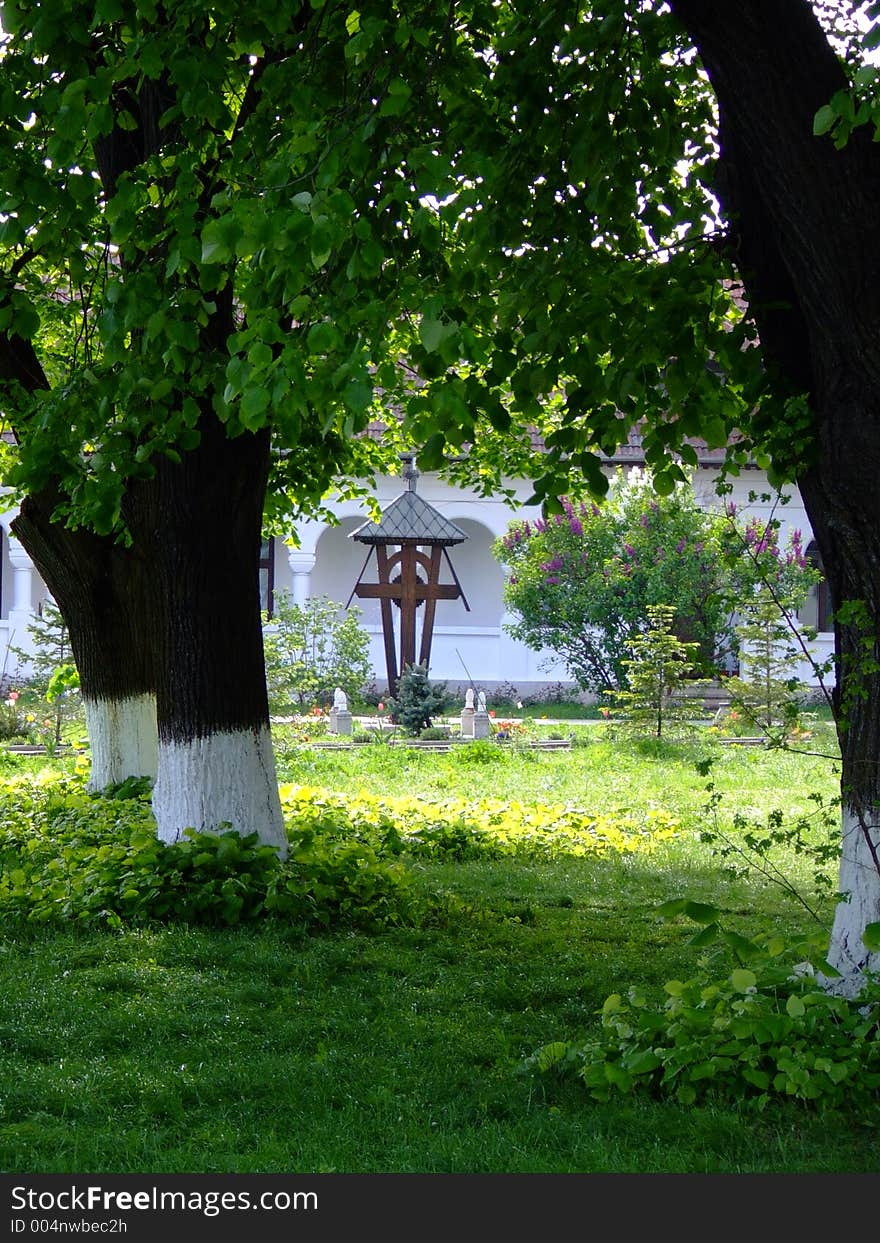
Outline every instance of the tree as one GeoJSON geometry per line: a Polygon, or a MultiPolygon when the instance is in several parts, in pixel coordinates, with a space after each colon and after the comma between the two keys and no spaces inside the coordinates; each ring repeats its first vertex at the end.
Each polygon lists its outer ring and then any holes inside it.
{"type": "Polygon", "coordinates": [[[427,666],[423,664],[406,665],[400,676],[397,697],[388,700],[386,707],[393,721],[400,724],[409,734],[417,736],[423,729],[432,728],[432,719],[434,715],[443,711],[446,701],[446,683],[431,683],[427,666]]]}
{"type": "Polygon", "coordinates": [[[335,688],[340,686],[350,698],[358,695],[370,677],[369,636],[359,622],[359,610],[355,607],[342,611],[337,603],[326,597],[311,597],[301,605],[293,603],[288,594],[281,592],[276,594],[272,620],[266,622],[264,644],[270,708],[276,714],[298,713],[332,700],[335,688]]]}
{"type": "Polygon", "coordinates": [[[624,661],[627,671],[628,689],[614,693],[615,714],[629,732],[636,734],[649,732],[658,738],[700,715],[703,702],[686,694],[687,685],[693,685],[694,659],[698,650],[698,643],[682,641],[672,629],[676,610],[664,605],[649,605],[647,609],[647,628],[629,641],[629,657],[624,661]]]}
{"type": "MultiPolygon", "coordinates": [[[[456,37],[449,7],[429,4],[411,21],[392,3],[369,0],[354,11],[334,4],[212,3],[67,2],[48,10],[4,5],[4,94],[0,111],[0,387],[17,446],[3,476],[24,500],[16,531],[43,574],[70,627],[92,731],[128,737],[120,763],[136,770],[155,701],[159,750],[153,805],[162,839],[175,841],[186,826],[209,828],[228,822],[284,849],[284,834],[271,751],[256,567],[274,438],[282,480],[301,507],[318,502],[329,482],[362,459],[356,434],[368,425],[375,390],[398,384],[397,346],[389,327],[420,311],[442,269],[429,202],[443,200],[450,165],[432,141],[455,94],[485,71],[456,37]]],[[[115,760],[109,757],[92,782],[113,778],[115,760]]]]}
{"type": "Polygon", "coordinates": [[[47,708],[50,714],[54,746],[61,744],[64,724],[76,713],[78,706],[73,697],[79,698],[79,680],[72,656],[69,632],[58,608],[45,601],[39,614],[27,628],[33,648],[30,652],[15,646],[10,649],[19,659],[30,663],[31,671],[27,686],[28,700],[36,698],[36,705],[26,704],[43,710],[44,719],[47,708]]]}
{"type": "Polygon", "coordinates": [[[777,480],[798,483],[835,602],[836,716],[842,754],[841,902],[831,935],[829,962],[856,989],[863,971],[879,965],[880,875],[877,828],[880,817],[880,502],[873,484],[880,455],[880,297],[871,276],[880,266],[879,77],[863,53],[878,44],[877,3],[863,9],[872,25],[862,41],[850,5],[812,7],[806,0],[618,0],[601,6],[542,5],[539,18],[523,3],[500,4],[492,41],[491,86],[472,115],[472,180],[462,182],[462,202],[448,229],[471,279],[467,303],[450,295],[442,317],[450,332],[434,350],[469,362],[465,384],[484,389],[485,424],[461,416],[459,428],[440,418],[438,398],[450,384],[434,372],[410,411],[412,426],[426,445],[419,461],[428,470],[451,448],[473,443],[491,472],[514,428],[512,461],[528,462],[536,428],[547,451],[534,461],[535,497],[553,513],[577,476],[598,495],[606,490],[602,464],[638,423],[645,455],[661,495],[695,462],[694,436],[716,447],[731,441],[729,471],[757,460],[777,480]]]}
{"type": "Polygon", "coordinates": [[[109,535],[100,536],[84,527],[72,529],[51,518],[61,498],[55,489],[48,488],[24,498],[12,526],[46,582],[64,618],[78,675],[90,744],[90,789],[97,791],[133,776],[155,779],[158,761],[154,654],[149,629],[154,587],[144,558],[109,535]]]}
{"type": "Polygon", "coordinates": [[[671,606],[674,630],[681,640],[696,642],[695,674],[710,676],[736,655],[735,612],[765,583],[777,592],[806,594],[810,576],[798,536],[787,550],[779,550],[777,521],[737,520],[734,509],[701,509],[690,486],[680,483],[667,496],[658,496],[648,479],[636,471],[627,476],[617,473],[609,496],[600,502],[564,500],[562,513],[532,522],[517,522],[495,545],[496,556],[510,569],[505,588],[505,604],[517,617],[509,631],[534,649],[549,648],[564,660],[571,675],[584,689],[606,693],[628,687],[627,664],[633,639],[647,628],[651,606],[671,606]]]}
{"type": "Polygon", "coordinates": [[[731,708],[760,731],[772,737],[780,731],[786,733],[796,726],[800,715],[806,686],[797,678],[797,667],[804,658],[804,653],[796,645],[792,630],[792,619],[797,607],[789,601],[784,601],[785,613],[781,613],[779,599],[765,590],[742,609],[742,617],[736,628],[743,655],[740,677],[728,679],[726,688],[731,698],[731,708]]]}

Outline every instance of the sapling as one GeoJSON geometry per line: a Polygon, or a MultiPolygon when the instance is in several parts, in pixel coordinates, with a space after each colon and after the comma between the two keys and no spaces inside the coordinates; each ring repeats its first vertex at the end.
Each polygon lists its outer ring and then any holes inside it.
{"type": "Polygon", "coordinates": [[[630,656],[624,660],[630,690],[616,692],[613,699],[617,709],[612,715],[629,732],[639,734],[648,733],[660,738],[664,730],[700,716],[703,709],[701,700],[688,696],[685,692],[688,687],[700,687],[706,680],[691,678],[699,643],[681,640],[671,629],[676,610],[667,605],[654,605],[647,608],[648,628],[629,642],[630,656]]]}

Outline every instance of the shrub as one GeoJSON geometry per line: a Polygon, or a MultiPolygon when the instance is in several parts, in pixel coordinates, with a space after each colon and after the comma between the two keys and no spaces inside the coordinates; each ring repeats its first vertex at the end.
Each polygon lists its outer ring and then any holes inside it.
{"type": "Polygon", "coordinates": [[[593,1099],[606,1101],[615,1093],[643,1091],[659,1097],[672,1096],[683,1106],[710,1096],[763,1109],[776,1097],[822,1106],[876,1103],[880,1079],[880,982],[875,981],[853,1002],[822,988],[811,974],[798,974],[770,953],[762,959],[717,976],[705,975],[665,983],[665,998],[651,1001],[637,988],[607,997],[602,1008],[600,1032],[583,1042],[555,1041],[538,1050],[525,1064],[532,1070],[578,1076],[593,1099]]]}
{"type": "Polygon", "coordinates": [[[325,596],[311,597],[302,605],[292,603],[288,593],[277,593],[273,618],[264,625],[264,641],[267,685],[271,712],[276,715],[293,715],[331,701],[336,687],[341,686],[349,696],[357,697],[370,676],[369,636],[358,621],[361,612],[355,606],[344,612],[337,603],[325,596]]]}
{"type": "Polygon", "coordinates": [[[741,523],[730,505],[725,512],[701,510],[690,485],[680,484],[669,496],[657,496],[646,478],[634,472],[627,478],[619,474],[603,504],[563,502],[563,512],[540,520],[513,523],[494,547],[496,557],[509,569],[504,601],[516,620],[507,627],[512,635],[535,650],[547,649],[560,658],[582,690],[609,691],[628,687],[625,664],[631,639],[645,629],[648,606],[664,604],[674,609],[673,629],[679,640],[697,643],[697,673],[711,675],[738,643],[731,619],[739,602],[751,598],[760,583],[769,581],[783,598],[802,599],[815,576],[804,556],[798,535],[785,553],[778,548],[778,523],[741,523]]]}
{"type": "Polygon", "coordinates": [[[432,719],[435,714],[443,711],[446,701],[446,683],[431,684],[427,666],[417,664],[406,667],[400,677],[396,698],[389,700],[386,706],[393,719],[397,722],[411,735],[418,736],[423,729],[432,727],[432,719]]]}

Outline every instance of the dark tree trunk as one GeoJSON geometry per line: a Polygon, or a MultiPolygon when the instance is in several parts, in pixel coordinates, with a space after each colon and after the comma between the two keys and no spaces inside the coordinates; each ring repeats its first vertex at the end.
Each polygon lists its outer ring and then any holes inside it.
{"type": "Polygon", "coordinates": [[[91,748],[90,788],[98,790],[136,775],[155,779],[157,764],[155,673],[150,628],[151,605],[154,598],[150,570],[137,551],[81,528],[72,530],[50,520],[59,497],[48,491],[24,499],[12,526],[54,598],[69,631],[74,658],[79,675],[91,748]]]}
{"type": "Polygon", "coordinates": [[[730,223],[732,247],[759,332],[766,364],[780,394],[779,419],[785,425],[784,397],[806,393],[810,422],[804,430],[811,449],[793,464],[838,610],[836,621],[836,713],[842,752],[843,837],[839,888],[850,897],[838,907],[828,958],[856,990],[865,969],[880,965],[860,939],[866,925],[880,920],[880,871],[877,858],[880,776],[880,491],[875,484],[880,470],[880,150],[864,126],[838,151],[829,138],[813,136],[813,116],[847,81],[806,0],[671,0],[672,8],[696,44],[719,103],[721,151],[718,192],[730,223]]]}
{"type": "Polygon", "coordinates": [[[145,554],[155,575],[155,637],[159,764],[153,804],[161,839],[176,842],[187,827],[213,832],[228,824],[244,835],[256,831],[261,841],[285,849],[285,838],[272,751],[263,652],[258,570],[262,519],[269,460],[269,432],[230,438],[213,415],[205,415],[200,426],[201,443],[177,464],[166,460],[157,465],[157,478],[145,489],[132,488],[131,518],[136,546],[145,554]]]}

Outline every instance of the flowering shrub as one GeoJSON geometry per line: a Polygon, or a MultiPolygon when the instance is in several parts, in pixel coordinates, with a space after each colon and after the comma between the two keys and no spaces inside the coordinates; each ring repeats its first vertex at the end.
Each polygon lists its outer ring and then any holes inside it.
{"type": "Polygon", "coordinates": [[[628,687],[626,662],[632,639],[646,628],[649,606],[667,605],[673,609],[673,629],[679,640],[696,643],[695,674],[711,676],[737,649],[733,615],[740,602],[751,598],[766,579],[788,600],[804,599],[812,578],[797,531],[787,549],[779,548],[777,523],[741,519],[732,503],[723,510],[703,510],[697,505],[692,488],[682,484],[668,496],[657,496],[646,478],[633,472],[627,480],[619,476],[603,504],[563,501],[563,512],[545,519],[514,523],[495,545],[495,555],[509,570],[504,602],[517,619],[507,629],[534,650],[548,649],[560,656],[581,688],[607,692],[628,687]]]}
{"type": "Polygon", "coordinates": [[[514,740],[523,738],[527,735],[529,727],[527,721],[521,720],[504,719],[500,720],[496,719],[494,712],[490,712],[490,727],[495,738],[499,740],[514,740]]]}

